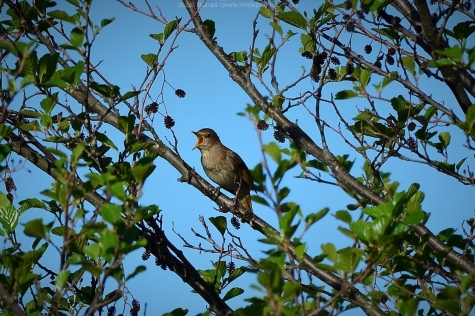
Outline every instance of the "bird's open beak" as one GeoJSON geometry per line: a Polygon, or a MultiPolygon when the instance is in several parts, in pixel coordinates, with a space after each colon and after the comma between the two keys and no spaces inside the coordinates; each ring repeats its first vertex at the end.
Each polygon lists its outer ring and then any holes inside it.
{"type": "Polygon", "coordinates": [[[195,145],[192,150],[194,150],[196,148],[200,146],[204,139],[203,137],[198,134],[198,132],[191,132],[194,133],[197,137],[197,141],[195,145]]]}

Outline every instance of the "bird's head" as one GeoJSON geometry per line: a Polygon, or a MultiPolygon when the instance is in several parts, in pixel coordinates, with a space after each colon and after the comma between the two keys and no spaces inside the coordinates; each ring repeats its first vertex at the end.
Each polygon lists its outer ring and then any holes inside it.
{"type": "Polygon", "coordinates": [[[209,128],[203,128],[197,132],[193,132],[197,137],[197,141],[193,149],[198,148],[201,152],[201,150],[206,149],[205,150],[216,144],[220,144],[220,140],[218,136],[215,131],[209,128]]]}

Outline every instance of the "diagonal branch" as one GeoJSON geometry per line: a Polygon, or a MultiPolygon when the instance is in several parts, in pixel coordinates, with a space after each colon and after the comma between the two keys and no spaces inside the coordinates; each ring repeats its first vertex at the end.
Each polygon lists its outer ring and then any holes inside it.
{"type": "MultiPolygon", "coordinates": [[[[219,295],[207,282],[203,280],[195,268],[186,258],[183,253],[176,248],[166,237],[165,233],[151,220],[147,220],[147,223],[155,229],[153,234],[146,230],[138,228],[140,232],[140,237],[145,237],[148,241],[148,245],[151,245],[150,251],[156,257],[165,260],[168,267],[199,294],[209,305],[212,311],[219,315],[232,315],[233,311],[219,295]],[[164,257],[160,256],[164,253],[168,254],[164,257]]],[[[58,181],[67,177],[64,170],[59,171],[54,164],[29,146],[17,134],[11,133],[9,145],[13,151],[31,162],[37,167],[58,181]]],[[[95,209],[100,209],[105,200],[101,195],[95,191],[86,194],[85,199],[94,206],[95,209]]],[[[74,181],[79,185],[83,182],[78,178],[74,176],[74,181]]],[[[4,301],[7,298],[1,292],[0,287],[0,295],[4,301]]],[[[17,316],[22,314],[15,313],[17,316]]],[[[13,308],[11,304],[8,305],[13,308]]]]}
{"type": "MultiPolygon", "coordinates": [[[[328,165],[337,180],[358,193],[375,205],[381,204],[387,201],[358,181],[340,164],[332,153],[319,147],[299,126],[290,121],[281,113],[269,105],[267,101],[260,93],[254,85],[236,65],[208,33],[198,12],[195,1],[191,0],[183,0],[184,4],[193,20],[197,34],[202,41],[229,73],[231,78],[247,93],[254,103],[260,106],[262,111],[271,117],[287,134],[294,143],[303,149],[304,152],[313,156],[328,165]]],[[[412,226],[415,233],[421,238],[428,238],[428,244],[434,252],[449,248],[422,224],[412,226]]],[[[475,276],[475,265],[452,249],[447,256],[447,259],[458,266],[471,275],[475,276]]]]}

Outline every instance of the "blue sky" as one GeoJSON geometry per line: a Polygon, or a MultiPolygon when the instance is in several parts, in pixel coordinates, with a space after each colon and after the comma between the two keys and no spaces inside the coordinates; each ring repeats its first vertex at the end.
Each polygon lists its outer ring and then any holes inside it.
{"type": "MultiPolygon", "coordinates": [[[[263,159],[254,126],[249,119],[235,114],[244,110],[250,99],[230,78],[225,70],[194,34],[184,33],[177,40],[175,50],[167,61],[165,69],[166,79],[173,87],[183,89],[187,95],[182,99],[175,97],[173,88],[165,87],[164,92],[168,113],[176,122],[174,129],[178,139],[180,155],[203,176],[199,151],[192,151],[196,138],[191,132],[206,127],[213,128],[220,136],[223,143],[238,153],[251,169],[263,159]]],[[[148,34],[162,32],[165,25],[130,10],[113,0],[93,2],[92,13],[94,23],[99,24],[101,19],[115,17],[115,21],[100,32],[92,50],[92,59],[99,64],[99,71],[124,92],[132,90],[132,86],[140,86],[146,71],[146,65],[139,56],[157,51],[157,43],[148,34]]],[[[142,204],[158,204],[163,211],[164,226],[169,238],[179,247],[182,241],[171,231],[172,227],[193,244],[199,243],[190,228],[204,232],[197,219],[200,214],[206,218],[222,215],[214,210],[215,204],[190,185],[177,182],[178,172],[158,157],[155,171],[145,184],[142,204]]],[[[435,233],[450,226],[460,231],[462,220],[473,216],[473,189],[426,166],[393,159],[382,169],[392,172],[392,179],[401,182],[400,190],[407,189],[411,183],[418,182],[426,196],[423,206],[425,211],[433,213],[427,226],[435,233]]],[[[205,302],[174,274],[155,266],[152,259],[144,263],[141,259],[141,254],[138,250],[126,259],[125,266],[130,274],[138,264],[145,264],[148,270],[133,279],[126,286],[141,303],[143,309],[146,303],[148,315],[161,314],[179,307],[190,309],[190,316],[205,310],[205,302]]],[[[350,246],[352,242],[336,230],[340,224],[331,215],[353,201],[336,187],[294,178],[301,173],[296,167],[287,176],[284,182],[292,191],[287,200],[294,200],[301,205],[304,216],[328,206],[331,213],[308,231],[304,239],[309,242],[309,255],[318,255],[321,244],[332,242],[338,247],[350,246]]],[[[252,39],[252,23],[259,8],[250,0],[210,1],[201,12],[202,18],[216,21],[216,35],[218,43],[227,52],[248,50],[252,39]]],[[[310,69],[310,61],[301,57],[297,50],[301,41],[298,35],[293,37],[281,53],[277,71],[278,80],[282,86],[297,79],[302,71],[302,66],[310,69]]],[[[13,174],[18,190],[16,202],[49,187],[49,179],[29,164],[30,173],[24,168],[13,174]]],[[[267,246],[256,241],[263,236],[243,224],[241,229],[233,232],[242,237],[244,245],[259,259],[267,246]]],[[[452,128],[452,143],[449,149],[451,162],[457,162],[465,156],[473,163],[473,154],[464,149],[462,132],[452,128]]],[[[320,144],[318,131],[313,119],[304,108],[290,111],[289,118],[296,121],[320,144]]],[[[327,130],[331,149],[338,154],[350,153],[356,161],[352,175],[361,176],[361,159],[334,133],[327,130]]],[[[187,20],[187,12],[180,1],[156,1],[169,21],[177,16],[187,20]]],[[[425,92],[448,105],[455,103],[446,88],[424,80],[422,87],[425,92]]],[[[249,285],[258,283],[251,273],[235,285],[243,288],[246,293],[228,302],[234,309],[242,305],[242,299],[256,295],[249,285]]],[[[211,268],[210,261],[217,260],[217,255],[200,254],[194,250],[183,248],[184,253],[199,269],[211,268]]],[[[358,109],[368,105],[361,98],[338,103],[345,117],[352,118],[358,109]]],[[[254,212],[276,228],[277,218],[273,211],[263,206],[254,204],[254,212]]],[[[260,17],[258,26],[261,30],[258,44],[262,51],[267,42],[265,35],[269,33],[268,21],[260,17]]],[[[161,138],[173,136],[163,125],[163,118],[157,114],[153,125],[161,138]]],[[[325,97],[344,89],[343,83],[335,83],[322,90],[325,97]]],[[[405,93],[393,82],[385,92],[388,98],[405,93]]],[[[336,122],[336,118],[330,106],[323,105],[322,114],[329,122],[336,122]]],[[[296,8],[310,12],[316,2],[302,1],[296,8]]],[[[150,93],[157,98],[160,91],[161,79],[160,75],[150,93]]],[[[308,78],[294,93],[312,88],[312,81],[308,78]]],[[[264,141],[274,141],[270,128],[264,135],[264,141]]],[[[121,136],[112,132],[108,136],[122,144],[121,136]]],[[[363,40],[353,42],[354,48],[362,47],[368,43],[363,40]]],[[[134,0],[135,7],[147,11],[145,4],[134,0]]],[[[463,117],[455,104],[453,108],[458,116],[463,117]]],[[[125,107],[119,107],[122,116],[127,114],[125,107]]],[[[65,3],[60,6],[69,11],[72,7],[65,3]]],[[[386,103],[378,103],[382,107],[391,107],[386,103]]],[[[375,78],[371,83],[378,83],[381,79],[375,78]]],[[[34,210],[27,216],[36,217],[34,210]]],[[[287,140],[281,147],[289,146],[287,140]]],[[[218,243],[219,234],[215,231],[218,243]]],[[[283,25],[284,30],[291,28],[283,25]]]]}

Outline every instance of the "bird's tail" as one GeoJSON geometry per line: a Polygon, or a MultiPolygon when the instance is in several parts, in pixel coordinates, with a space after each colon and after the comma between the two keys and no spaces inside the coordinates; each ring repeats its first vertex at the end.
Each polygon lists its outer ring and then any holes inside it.
{"type": "Polygon", "coordinates": [[[242,206],[243,206],[252,213],[253,212],[251,200],[251,196],[249,195],[247,195],[243,198],[242,198],[240,202],[242,206]]]}

